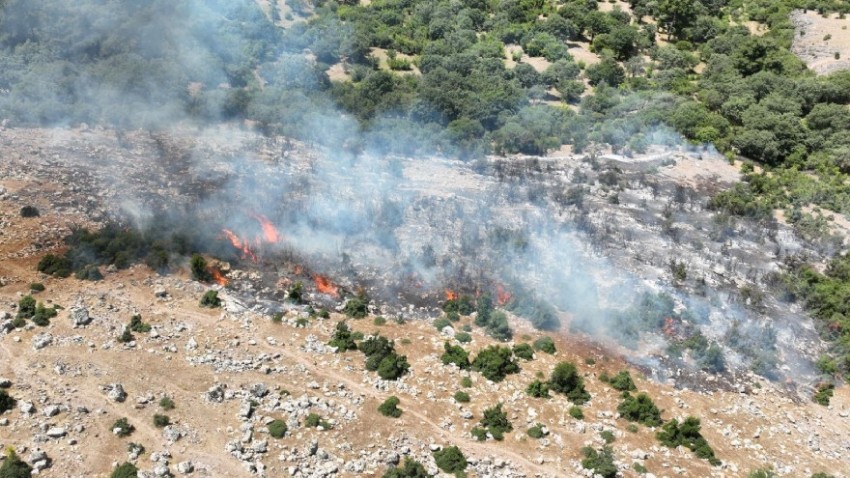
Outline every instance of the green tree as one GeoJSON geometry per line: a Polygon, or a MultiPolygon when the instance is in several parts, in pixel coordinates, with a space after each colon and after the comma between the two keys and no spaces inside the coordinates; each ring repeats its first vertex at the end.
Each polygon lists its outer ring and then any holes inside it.
{"type": "Polygon", "coordinates": [[[444,448],[433,453],[437,467],[441,470],[447,473],[456,473],[463,472],[467,466],[467,460],[459,448],[454,446],[444,448]]]}
{"type": "Polygon", "coordinates": [[[397,397],[391,396],[384,401],[378,408],[379,413],[383,415],[388,417],[397,418],[401,416],[402,410],[397,407],[400,401],[397,397]]]}
{"type": "Polygon", "coordinates": [[[441,360],[445,365],[454,364],[464,371],[470,367],[469,355],[467,351],[463,349],[463,347],[449,344],[449,342],[445,342],[444,347],[445,353],[441,356],[441,360]]]}
{"type": "Polygon", "coordinates": [[[659,22],[667,32],[670,38],[683,38],[685,31],[693,22],[696,18],[699,12],[698,8],[695,8],[695,3],[691,0],[659,0],[657,6],[658,17],[659,22]]]}
{"type": "Polygon", "coordinates": [[[586,75],[590,84],[596,86],[604,82],[607,86],[615,87],[619,86],[625,79],[625,71],[614,59],[606,58],[598,63],[588,66],[586,70],[586,75]]]}
{"type": "Polygon", "coordinates": [[[618,470],[614,462],[613,452],[610,447],[604,446],[602,450],[598,451],[590,447],[583,448],[584,459],[582,461],[582,467],[589,470],[592,470],[595,475],[599,475],[605,478],[616,478],[618,470]]]}
{"type": "Polygon", "coordinates": [[[574,364],[570,362],[560,362],[554,369],[551,374],[549,382],[549,386],[552,391],[566,395],[568,399],[577,404],[581,404],[587,402],[590,398],[590,394],[585,390],[583,380],[574,364]]]}
{"type": "Polygon", "coordinates": [[[335,331],[328,345],[332,347],[336,347],[339,354],[350,350],[357,350],[357,345],[354,340],[350,329],[344,321],[339,321],[336,326],[335,331]]]}
{"type": "Polygon", "coordinates": [[[621,416],[627,420],[641,423],[647,426],[654,427],[660,426],[662,422],[661,417],[661,412],[646,393],[639,393],[635,398],[626,391],[623,396],[623,400],[617,409],[621,416]]]}
{"type": "Polygon", "coordinates": [[[472,369],[482,374],[489,380],[495,382],[501,382],[507,374],[519,373],[520,367],[512,360],[512,352],[510,348],[493,345],[486,348],[480,351],[472,363],[472,369]]]}

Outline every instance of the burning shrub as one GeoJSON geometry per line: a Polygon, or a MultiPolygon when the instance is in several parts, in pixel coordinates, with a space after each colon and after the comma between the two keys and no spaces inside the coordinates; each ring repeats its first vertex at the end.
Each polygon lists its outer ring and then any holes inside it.
{"type": "Polygon", "coordinates": [[[617,409],[618,413],[624,418],[630,421],[637,422],[650,427],[656,427],[662,425],[661,412],[646,393],[639,393],[635,398],[626,391],[623,396],[623,400],[617,409]]]}
{"type": "Polygon", "coordinates": [[[342,321],[337,323],[334,334],[328,345],[337,348],[337,352],[345,352],[349,350],[357,350],[357,345],[352,336],[350,329],[345,322],[342,321]]]}
{"type": "Polygon", "coordinates": [[[687,447],[699,457],[707,460],[714,466],[718,466],[721,462],[715,457],[714,452],[700,432],[701,425],[699,419],[695,417],[688,417],[680,424],[675,418],[663,426],[656,436],[661,443],[670,448],[681,446],[687,447]]]}
{"type": "Polygon", "coordinates": [[[24,218],[31,218],[40,216],[40,212],[35,206],[28,205],[21,208],[20,212],[20,216],[24,218]]]}
{"type": "Polygon", "coordinates": [[[520,358],[527,360],[533,360],[534,354],[532,347],[526,343],[521,343],[523,344],[518,344],[513,347],[513,351],[514,355],[520,358]]]}
{"type": "Polygon", "coordinates": [[[549,386],[552,391],[566,395],[568,399],[577,404],[582,404],[586,402],[590,399],[590,394],[585,390],[583,380],[579,375],[575,365],[570,362],[561,362],[556,366],[551,375],[549,382],[549,386]]]}
{"type": "Polygon", "coordinates": [[[201,255],[196,253],[191,256],[190,263],[190,268],[193,280],[204,282],[208,282],[212,280],[212,275],[209,270],[207,260],[201,255]]]}
{"type": "Polygon", "coordinates": [[[405,456],[403,466],[389,469],[381,478],[429,478],[430,476],[422,464],[405,456]]]}
{"type": "Polygon", "coordinates": [[[616,478],[618,470],[614,462],[613,452],[610,446],[605,446],[598,451],[590,447],[585,447],[582,451],[585,457],[582,461],[582,467],[593,471],[594,476],[598,475],[604,478],[616,478]]]}
{"type": "Polygon", "coordinates": [[[469,353],[460,346],[451,345],[449,342],[444,342],[444,348],[445,352],[441,357],[442,362],[447,365],[450,364],[454,364],[462,370],[470,368],[469,353]]]}
{"type": "Polygon", "coordinates": [[[512,352],[509,348],[494,345],[486,348],[480,351],[472,363],[472,368],[493,382],[501,382],[508,374],[519,373],[520,367],[512,359],[512,352]]]}
{"type": "Polygon", "coordinates": [[[215,290],[208,290],[204,295],[200,301],[200,306],[207,308],[216,308],[221,306],[221,300],[218,296],[218,292],[215,290]]]}
{"type": "Polygon", "coordinates": [[[526,393],[530,396],[536,398],[549,398],[549,387],[548,383],[538,380],[534,380],[536,381],[531,382],[527,388],[526,393]]]}
{"type": "Polygon", "coordinates": [[[435,452],[433,454],[436,464],[439,469],[447,473],[462,473],[466,468],[468,464],[465,457],[458,447],[454,446],[451,446],[435,452]]]}
{"type": "Polygon", "coordinates": [[[39,262],[37,268],[38,271],[56,277],[64,278],[70,276],[72,272],[72,265],[70,260],[65,257],[56,256],[52,254],[46,254],[39,262]]]}
{"type": "Polygon", "coordinates": [[[538,350],[551,355],[556,352],[556,348],[554,342],[552,338],[548,336],[543,336],[534,341],[533,346],[535,350],[538,350]]]}
{"type": "Polygon", "coordinates": [[[397,418],[401,416],[402,412],[397,406],[401,401],[395,396],[391,396],[384,401],[378,408],[379,413],[385,416],[390,417],[397,418]]]}

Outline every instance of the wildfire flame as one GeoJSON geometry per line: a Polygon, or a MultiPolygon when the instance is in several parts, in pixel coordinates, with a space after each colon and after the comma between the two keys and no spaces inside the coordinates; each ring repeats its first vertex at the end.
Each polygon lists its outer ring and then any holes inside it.
{"type": "Polygon", "coordinates": [[[329,278],[317,274],[313,276],[313,278],[315,283],[318,291],[324,294],[330,295],[334,297],[339,297],[339,290],[338,286],[333,283],[329,278]]]}
{"type": "Polygon", "coordinates": [[[498,306],[503,306],[507,304],[512,298],[512,294],[506,290],[504,286],[500,284],[497,284],[496,289],[496,297],[498,306]]]}
{"type": "Polygon", "coordinates": [[[215,282],[222,286],[226,286],[229,282],[229,281],[222,273],[218,268],[213,267],[210,271],[214,282],[215,282]]]}
{"type": "Polygon", "coordinates": [[[447,301],[457,300],[459,298],[459,294],[456,292],[450,289],[445,289],[445,296],[447,301]]]}
{"type": "Polygon", "coordinates": [[[248,241],[240,238],[232,231],[228,229],[222,229],[222,232],[224,235],[237,250],[241,251],[243,259],[250,258],[254,263],[258,262],[256,255],[252,250],[248,241]]]}
{"type": "Polygon", "coordinates": [[[251,214],[253,218],[257,220],[260,223],[265,241],[269,243],[275,243],[279,242],[281,238],[280,234],[274,225],[270,221],[266,216],[258,214],[251,214]]]}

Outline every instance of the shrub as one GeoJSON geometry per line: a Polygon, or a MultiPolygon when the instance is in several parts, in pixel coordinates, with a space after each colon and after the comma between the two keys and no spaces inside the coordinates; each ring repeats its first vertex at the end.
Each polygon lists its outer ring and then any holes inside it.
{"type": "Polygon", "coordinates": [[[471,335],[467,332],[456,332],[455,336],[454,337],[457,341],[464,344],[468,343],[472,341],[472,339],[471,335]]]}
{"type": "Polygon", "coordinates": [[[569,412],[570,416],[578,420],[583,420],[584,416],[582,408],[577,406],[572,406],[569,410],[569,412]]]}
{"type": "Polygon", "coordinates": [[[399,355],[394,352],[385,357],[381,361],[377,370],[379,376],[385,380],[396,380],[405,374],[409,371],[409,364],[406,357],[407,356],[399,355]]]}
{"type": "Polygon", "coordinates": [[[20,212],[20,216],[24,218],[31,218],[40,216],[40,212],[35,206],[28,205],[21,208],[20,212]]]}
{"type": "Polygon", "coordinates": [[[524,343],[513,346],[513,351],[514,355],[520,358],[527,360],[532,360],[534,357],[534,353],[532,348],[529,344],[524,343]]]}
{"type": "Polygon", "coordinates": [[[50,319],[56,316],[57,312],[56,307],[46,308],[43,304],[39,303],[36,308],[36,312],[32,317],[32,321],[39,326],[46,326],[50,324],[50,319]]]}
{"type": "Polygon", "coordinates": [[[645,474],[649,471],[648,470],[645,466],[638,462],[634,462],[632,466],[633,470],[638,473],[641,474],[645,474]]]}
{"type": "Polygon", "coordinates": [[[322,308],[318,313],[318,317],[325,319],[331,318],[330,317],[330,313],[326,308],[322,308]]]}
{"type": "Polygon", "coordinates": [[[446,327],[447,327],[451,326],[452,322],[447,318],[443,317],[436,319],[433,324],[436,329],[436,330],[441,331],[446,327]]]}
{"type": "Polygon", "coordinates": [[[549,386],[552,391],[566,395],[568,399],[577,404],[581,404],[587,402],[590,398],[589,393],[585,390],[583,380],[579,375],[577,370],[574,364],[570,362],[561,362],[554,369],[550,377],[549,386]]]}
{"type": "Polygon", "coordinates": [[[761,469],[755,470],[747,475],[747,478],[775,478],[776,474],[772,470],[768,468],[761,469]]]}
{"type": "Polygon", "coordinates": [[[323,429],[327,430],[331,429],[331,425],[323,419],[318,415],[314,413],[310,413],[305,419],[304,426],[310,428],[322,427],[323,429]]]}
{"type": "Polygon", "coordinates": [[[39,262],[36,269],[40,272],[56,277],[64,278],[70,276],[72,272],[72,264],[70,260],[65,257],[61,257],[50,254],[46,254],[39,262]]]}
{"type": "Polygon", "coordinates": [[[130,328],[124,328],[123,332],[122,333],[118,338],[118,342],[123,343],[127,343],[131,342],[136,339],[135,338],[129,329],[130,328]]]}
{"type": "Polygon", "coordinates": [[[615,464],[612,449],[605,445],[602,450],[598,451],[590,447],[586,447],[582,450],[585,458],[582,461],[582,467],[593,471],[594,475],[599,475],[605,478],[615,478],[617,474],[617,468],[615,464]]]}
{"type": "Polygon", "coordinates": [[[329,345],[336,348],[339,353],[357,349],[357,345],[355,342],[350,329],[344,321],[342,321],[337,323],[333,336],[329,343],[329,345]]]}
{"type": "Polygon", "coordinates": [[[218,296],[218,292],[215,290],[208,290],[204,295],[200,301],[200,306],[207,308],[216,308],[221,306],[221,300],[218,296]]]}
{"type": "Polygon", "coordinates": [[[629,372],[624,370],[625,371],[621,371],[616,375],[608,379],[607,382],[615,389],[621,391],[633,391],[637,389],[631,377],[629,372]]]}
{"type": "Polygon", "coordinates": [[[396,407],[401,402],[397,397],[391,396],[384,401],[378,408],[378,411],[383,415],[389,417],[397,418],[401,416],[402,410],[396,407]]]}
{"type": "Polygon", "coordinates": [[[444,342],[444,348],[445,352],[441,357],[442,364],[454,364],[461,369],[464,370],[469,368],[470,364],[468,356],[468,352],[459,346],[452,345],[448,342],[444,342]]]}
{"type": "Polygon", "coordinates": [[[461,386],[466,387],[468,387],[467,388],[472,386],[472,381],[470,377],[466,376],[461,379],[461,386]]]}
{"type": "Polygon", "coordinates": [[[176,407],[175,406],[174,400],[168,397],[163,397],[159,402],[159,406],[164,410],[172,410],[176,407]]]}
{"type": "Polygon", "coordinates": [[[435,452],[433,454],[437,466],[441,470],[447,473],[456,473],[463,472],[467,466],[467,462],[465,457],[459,448],[455,446],[451,446],[435,452]]]}
{"type": "Polygon", "coordinates": [[[80,280],[98,281],[104,278],[97,265],[90,264],[82,267],[75,272],[75,277],[80,280]]]}
{"type": "Polygon", "coordinates": [[[0,414],[1,414],[9,410],[13,409],[16,404],[16,400],[11,396],[8,393],[5,389],[0,389],[0,414]]]}
{"type": "Polygon", "coordinates": [[[134,432],[135,427],[128,422],[127,418],[120,418],[112,425],[112,429],[115,434],[120,437],[124,437],[128,436],[134,432]]]}
{"type": "Polygon", "coordinates": [[[30,286],[30,290],[34,292],[41,292],[45,290],[46,289],[43,283],[31,283],[30,286]]]}
{"type": "Polygon", "coordinates": [[[278,439],[283,438],[288,430],[286,423],[282,420],[276,419],[268,425],[269,434],[274,438],[278,439]]]}
{"type": "Polygon", "coordinates": [[[486,326],[486,330],[487,334],[496,339],[502,341],[507,341],[511,339],[513,335],[513,333],[508,323],[506,314],[501,311],[495,311],[491,316],[486,326]]]}
{"type": "Polygon", "coordinates": [[[374,318],[373,323],[374,325],[378,326],[382,326],[386,324],[386,318],[385,318],[382,316],[378,316],[374,318]]]}
{"type": "Polygon", "coordinates": [[[278,312],[273,315],[271,319],[273,323],[278,324],[282,323],[282,318],[283,320],[284,315],[282,312],[278,312]]]}
{"type": "Polygon", "coordinates": [[[400,467],[392,468],[386,471],[382,478],[431,478],[422,464],[405,456],[404,464],[400,467]]]}
{"type": "Polygon", "coordinates": [[[535,380],[528,385],[526,392],[529,396],[536,398],[549,398],[549,387],[548,383],[539,380],[535,380]]]}
{"type": "Polygon", "coordinates": [[[346,315],[355,319],[362,319],[368,315],[368,305],[369,299],[364,295],[359,295],[356,297],[350,298],[345,305],[343,311],[346,315]]]}
{"type": "Polygon", "coordinates": [[[467,403],[471,400],[469,394],[463,391],[458,391],[453,395],[454,400],[460,403],[467,403]]]}
{"type": "Polygon", "coordinates": [[[661,425],[662,421],[660,416],[661,412],[646,393],[639,393],[635,398],[627,392],[623,394],[623,400],[617,409],[618,413],[624,418],[630,421],[637,422],[652,427],[656,427],[661,425]]]}
{"type": "Polygon", "coordinates": [[[511,432],[513,428],[506,414],[502,409],[502,404],[500,403],[492,407],[484,410],[483,417],[480,422],[480,427],[486,430],[497,440],[502,441],[505,432],[511,432]]]}
{"type": "Polygon", "coordinates": [[[301,304],[303,301],[303,285],[301,281],[297,281],[289,288],[287,295],[287,299],[291,301],[296,304],[301,304]]]}
{"type": "Polygon", "coordinates": [[[151,331],[151,326],[148,324],[143,322],[141,315],[136,314],[131,317],[129,325],[129,329],[134,332],[143,333],[147,333],[151,331]]]}
{"type": "Polygon", "coordinates": [[[544,427],[542,424],[538,423],[532,427],[527,430],[527,435],[534,439],[539,439],[545,436],[544,427]]]}
{"type": "Polygon", "coordinates": [[[190,264],[190,268],[193,280],[204,282],[208,282],[212,280],[212,276],[208,269],[208,265],[206,259],[199,254],[196,253],[191,255],[190,264]]]}
{"type": "Polygon", "coordinates": [[[470,430],[471,433],[474,438],[479,441],[486,441],[488,437],[487,431],[481,428],[476,426],[470,430]]]}
{"type": "Polygon", "coordinates": [[[556,350],[554,342],[552,338],[548,336],[544,336],[535,340],[533,346],[535,350],[538,350],[548,354],[555,354],[556,350]]]}
{"type": "Polygon", "coordinates": [[[666,446],[672,448],[679,446],[685,446],[695,453],[700,458],[707,459],[711,465],[718,466],[721,462],[715,457],[714,452],[700,432],[700,419],[693,417],[688,417],[680,424],[675,418],[663,426],[656,436],[661,443],[666,446]]]}
{"type": "Polygon", "coordinates": [[[12,448],[7,448],[6,453],[6,458],[0,467],[0,478],[30,478],[32,474],[32,468],[27,463],[20,459],[12,448]]]}
{"type": "Polygon", "coordinates": [[[613,432],[609,430],[604,430],[600,433],[600,437],[607,443],[605,444],[610,444],[614,442],[616,438],[613,432]]]}
{"type": "Polygon", "coordinates": [[[170,419],[167,415],[155,414],[153,417],[153,422],[156,427],[161,428],[165,427],[171,424],[170,419]]]}
{"type": "Polygon", "coordinates": [[[469,315],[476,310],[476,308],[471,297],[464,295],[456,299],[446,301],[443,306],[443,311],[447,313],[447,314],[454,313],[464,316],[469,315]]]}
{"type": "Polygon", "coordinates": [[[506,347],[497,346],[493,345],[486,348],[480,351],[472,363],[472,368],[483,375],[489,380],[495,382],[500,382],[509,374],[518,373],[520,369],[518,365],[512,361],[512,351],[506,347]]]}
{"type": "Polygon", "coordinates": [[[138,478],[138,471],[137,467],[133,463],[125,462],[115,468],[109,478],[138,478]]]}
{"type": "Polygon", "coordinates": [[[37,307],[36,301],[30,294],[21,298],[18,303],[18,308],[17,317],[27,319],[31,318],[35,315],[37,307]]]}
{"type": "Polygon", "coordinates": [[[819,404],[824,406],[828,406],[833,395],[835,386],[830,383],[822,383],[817,386],[817,389],[813,397],[813,401],[819,404]]]}

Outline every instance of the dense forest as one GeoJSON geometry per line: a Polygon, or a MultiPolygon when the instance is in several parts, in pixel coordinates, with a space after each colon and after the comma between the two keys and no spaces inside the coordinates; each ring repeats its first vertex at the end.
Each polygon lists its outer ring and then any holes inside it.
{"type": "MultiPolygon", "coordinates": [[[[652,144],[711,144],[731,159],[744,159],[744,181],[707,202],[722,216],[773,222],[777,208],[805,239],[822,243],[825,250],[840,251],[839,242],[830,233],[829,214],[850,214],[850,71],[818,76],[790,51],[795,32],[789,16],[793,9],[850,14],[850,3],[839,0],[635,0],[607,5],[593,0],[292,0],[265,10],[252,0],[155,0],[144,2],[125,0],[0,0],[0,117],[16,125],[76,125],[84,122],[128,128],[164,128],[178,121],[202,123],[250,119],[266,132],[283,134],[330,146],[404,154],[441,154],[471,160],[490,154],[544,154],[566,144],[578,152],[605,145],[622,154],[642,153],[652,144]],[[576,60],[570,51],[581,46],[595,61],[576,60]]],[[[823,368],[828,373],[850,372],[850,282],[845,257],[839,255],[823,275],[802,263],[790,265],[790,273],[776,282],[789,299],[802,299],[815,313],[835,347],[823,368]]]]}

